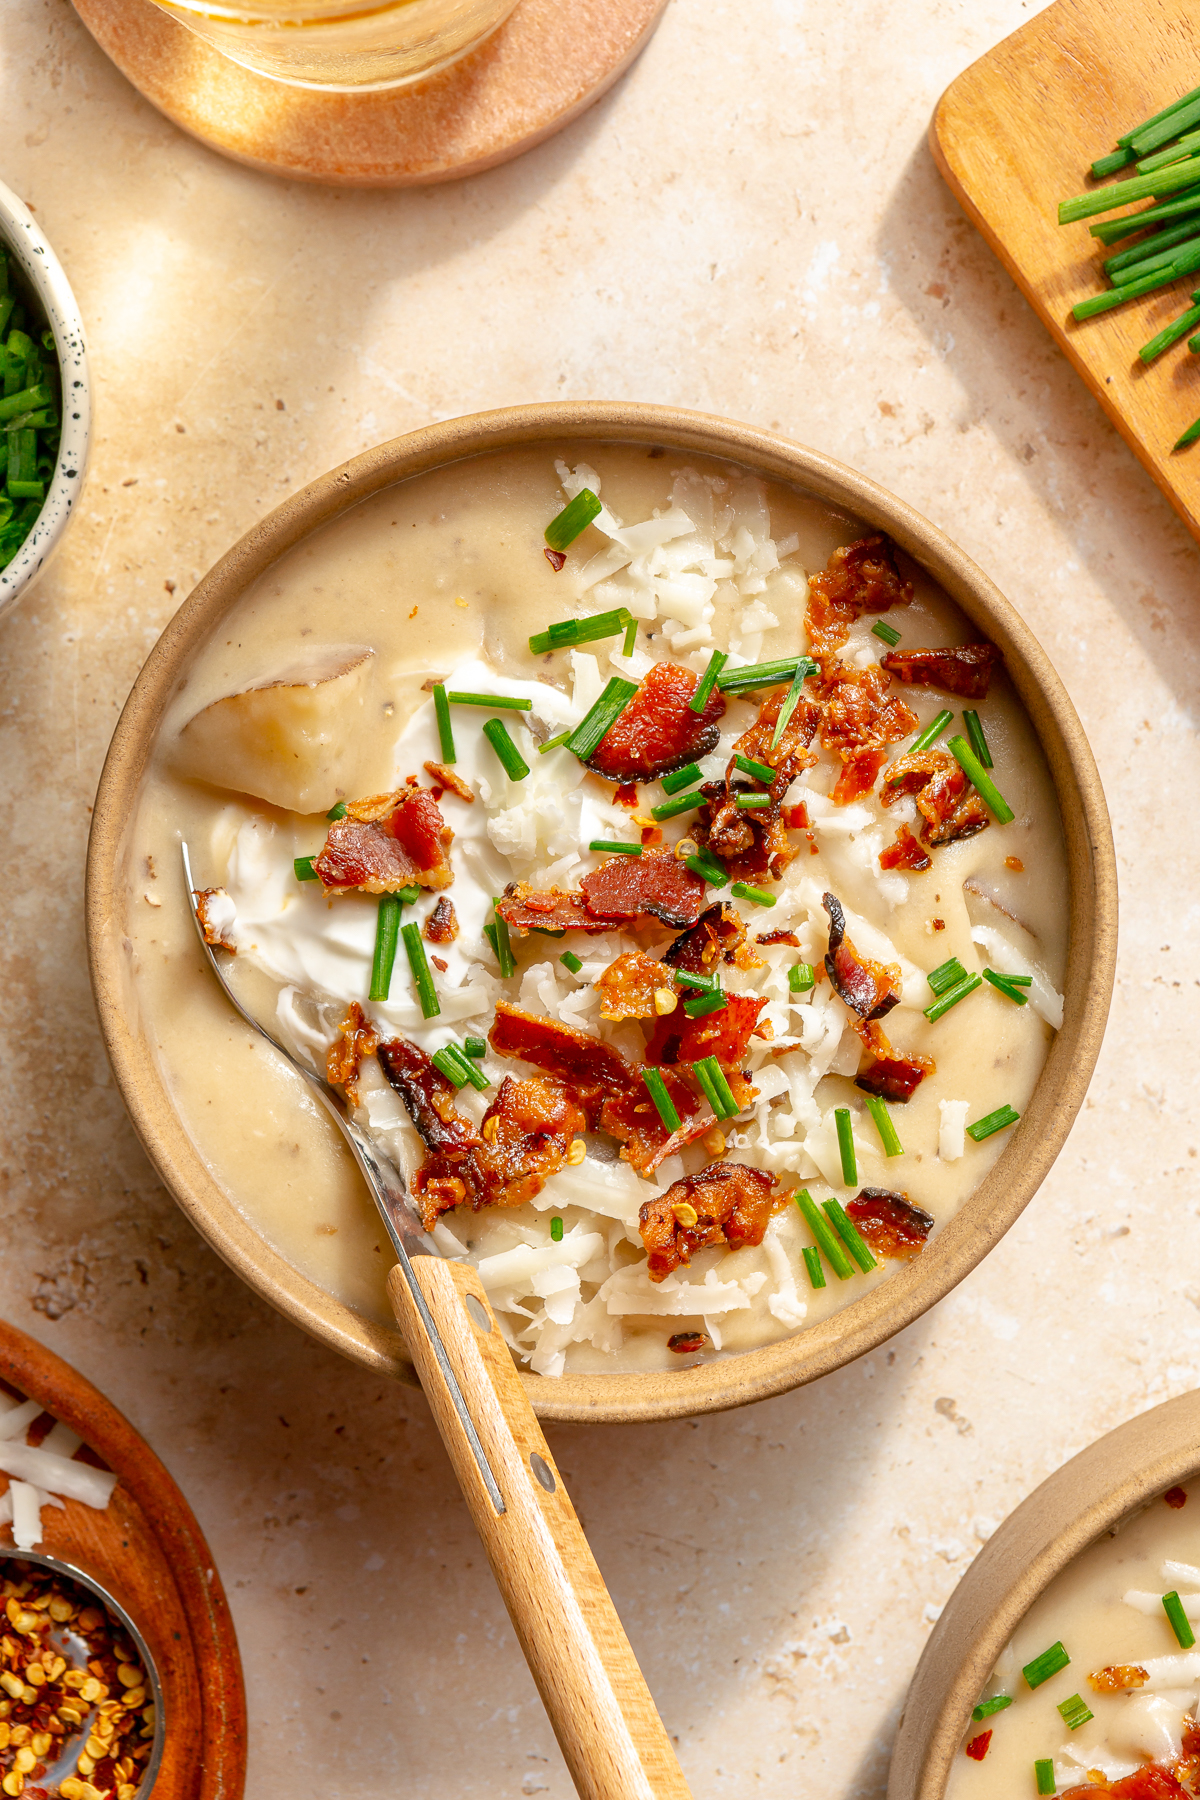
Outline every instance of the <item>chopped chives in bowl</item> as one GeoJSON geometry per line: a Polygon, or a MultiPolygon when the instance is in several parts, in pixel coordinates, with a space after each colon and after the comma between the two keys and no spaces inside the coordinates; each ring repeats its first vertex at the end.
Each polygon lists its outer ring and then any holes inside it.
{"type": "Polygon", "coordinates": [[[893,649],[901,640],[901,633],[881,619],[875,621],[871,628],[871,633],[893,649]]]}
{"type": "Polygon", "coordinates": [[[1012,1705],[1012,1697],[1005,1695],[997,1695],[977,1705],[972,1712],[972,1720],[979,1721],[1007,1708],[1012,1705]]]}
{"type": "Polygon", "coordinates": [[[878,1131],[886,1158],[891,1158],[905,1154],[886,1103],[881,1096],[864,1093],[864,1100],[878,1131]]]}
{"type": "Polygon", "coordinates": [[[689,703],[689,709],[697,714],[703,712],[713,689],[728,659],[727,653],[714,651],[702,676],[699,684],[689,703]]]}
{"type": "Polygon", "coordinates": [[[658,823],[690,811],[697,809],[706,803],[705,797],[698,791],[680,794],[651,808],[651,817],[658,823]]]}
{"type": "Polygon", "coordinates": [[[509,778],[514,781],[522,780],[530,773],[529,768],[501,719],[489,719],[483,726],[483,735],[491,745],[509,778]]]}
{"type": "Polygon", "coordinates": [[[553,550],[561,552],[566,550],[601,512],[603,503],[591,489],[583,488],[551,521],[544,530],[544,538],[547,545],[553,550]]]}
{"type": "Polygon", "coordinates": [[[456,750],[449,707],[449,703],[444,683],[435,683],[433,690],[435,713],[442,761],[447,764],[453,764],[456,760],[456,750]]]}
{"type": "Polygon", "coordinates": [[[1162,1605],[1180,1647],[1184,1649],[1190,1649],[1196,1644],[1195,1636],[1177,1591],[1173,1591],[1162,1596],[1162,1605]]]}
{"type": "Polygon", "coordinates": [[[855,1150],[853,1141],[851,1116],[848,1108],[836,1108],[834,1116],[843,1178],[845,1185],[849,1187],[857,1185],[858,1177],[855,1150]]]}
{"type": "Polygon", "coordinates": [[[742,882],[734,882],[731,887],[731,893],[734,897],[746,899],[754,904],[773,908],[777,902],[777,896],[767,890],[742,882]]]}
{"type": "Polygon", "coordinates": [[[795,993],[806,992],[815,987],[815,973],[812,964],[801,962],[791,966],[788,972],[788,986],[790,991],[795,993]]]}
{"type": "Polygon", "coordinates": [[[853,1259],[865,1274],[877,1266],[875,1257],[838,1200],[832,1198],[822,1203],[823,1210],[831,1221],[853,1259]]]}
{"type": "Polygon", "coordinates": [[[806,1189],[798,1189],[794,1196],[798,1208],[826,1261],[840,1280],[850,1279],[854,1272],[854,1267],[838,1235],[827,1217],[816,1205],[806,1189]]]}
{"type": "Polygon", "coordinates": [[[294,858],[294,871],[296,880],[304,882],[318,880],[314,856],[294,858]]]}
{"type": "Polygon", "coordinates": [[[748,774],[768,786],[772,785],[778,772],[770,766],[760,763],[739,753],[735,758],[735,765],[738,770],[748,774]]]}
{"type": "Polygon", "coordinates": [[[441,1010],[421,939],[420,928],[415,922],[402,927],[401,934],[423,1017],[427,1019],[439,1015],[441,1010]]]}
{"type": "Polygon", "coordinates": [[[663,1076],[657,1068],[643,1067],[642,1078],[663,1124],[669,1132],[673,1133],[681,1130],[681,1120],[667,1088],[663,1076]]]}
{"type": "Polygon", "coordinates": [[[579,973],[583,965],[581,959],[573,952],[569,951],[561,954],[559,960],[571,972],[575,974],[579,973]]]}
{"type": "Polygon", "coordinates": [[[931,1023],[935,1022],[953,1007],[982,985],[982,976],[978,974],[970,974],[942,993],[935,1003],[924,1009],[925,1016],[931,1023]]]}
{"type": "Polygon", "coordinates": [[[975,1142],[980,1142],[999,1131],[1018,1122],[1020,1115],[1011,1106],[1007,1104],[966,1127],[967,1133],[975,1142]]]}
{"type": "Polygon", "coordinates": [[[821,1263],[819,1250],[814,1246],[803,1246],[802,1254],[810,1285],[815,1291],[825,1288],[827,1284],[821,1263]]]}
{"type": "Polygon", "coordinates": [[[661,778],[662,789],[667,795],[672,796],[687,788],[693,787],[702,780],[702,771],[697,763],[693,762],[681,769],[665,774],[661,778]]]}
{"type": "Polygon", "coordinates": [[[450,691],[445,694],[449,705],[465,705],[489,708],[495,710],[507,710],[528,711],[532,709],[532,700],[523,697],[470,692],[450,691]]]}
{"type": "Polygon", "coordinates": [[[1061,1641],[1054,1644],[1022,1668],[1022,1674],[1030,1689],[1035,1689],[1056,1674],[1069,1665],[1070,1659],[1061,1641]]]}
{"type": "Polygon", "coordinates": [[[1073,1732],[1091,1720],[1094,1716],[1087,1704],[1080,1695],[1076,1694],[1058,1704],[1057,1709],[1067,1727],[1073,1732]]]}
{"type": "Polygon", "coordinates": [[[603,691],[582,720],[567,737],[566,746],[581,761],[587,761],[638,690],[637,685],[620,677],[611,677],[603,691]]]}
{"type": "Polygon", "coordinates": [[[967,973],[960,960],[955,956],[948,959],[928,974],[926,979],[931,991],[936,995],[940,995],[965,978],[967,973]]]}
{"type": "Polygon", "coordinates": [[[578,619],[561,621],[551,624],[545,632],[530,637],[528,641],[530,652],[537,654],[560,648],[571,647],[619,635],[631,628],[636,632],[636,625],[627,608],[622,607],[578,619]]]}
{"type": "Polygon", "coordinates": [[[592,840],[588,846],[592,852],[633,856],[641,856],[643,852],[643,844],[620,840],[592,840]]]}

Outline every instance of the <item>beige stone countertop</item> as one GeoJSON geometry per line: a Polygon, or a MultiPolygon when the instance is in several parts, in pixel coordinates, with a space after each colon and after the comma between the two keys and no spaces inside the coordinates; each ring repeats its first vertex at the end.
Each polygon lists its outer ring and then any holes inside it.
{"type": "Polygon", "coordinates": [[[1051,1177],[1008,1237],[952,1296],[887,1347],[810,1389],[724,1416],[638,1429],[555,1428],[551,1439],[696,1795],[881,1797],[897,1710],[933,1618],[993,1525],[1067,1456],[1129,1415],[1200,1381],[1199,1121],[1190,1116],[1200,1004],[1194,699],[1200,690],[1200,554],[940,183],[924,140],[933,105],[950,79],[1037,10],[1019,0],[761,0],[754,6],[675,0],[635,69],[583,120],[521,161],[461,184],[397,193],[340,192],[284,183],[227,163],[166,124],[107,63],[63,0],[6,0],[0,12],[0,177],[28,199],[66,266],[89,329],[98,403],[87,493],[55,565],[0,629],[2,968],[7,1032],[0,1137],[0,1311],[89,1373],[150,1439],[192,1502],[228,1585],[245,1663],[251,1719],[250,1800],[568,1798],[569,1782],[423,1403],[319,1348],[253,1298],[186,1225],[146,1164],[110,1079],[90,1003],[81,923],[88,810],[114,720],[148,648],[201,572],[280,497],[358,450],[436,418],[553,396],[673,402],[776,428],[858,467],[915,505],[970,552],[1023,612],[1059,669],[1090,734],[1112,807],[1122,886],[1121,958],[1110,1029],[1088,1102],[1051,1177]]]}

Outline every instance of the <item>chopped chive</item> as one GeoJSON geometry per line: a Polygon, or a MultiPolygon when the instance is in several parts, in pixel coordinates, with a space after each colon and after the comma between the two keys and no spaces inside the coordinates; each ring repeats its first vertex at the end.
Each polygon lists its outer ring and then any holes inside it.
{"type": "Polygon", "coordinates": [[[419,898],[422,890],[418,884],[411,884],[396,891],[396,897],[404,904],[412,904],[419,898]]]}
{"type": "Polygon", "coordinates": [[[735,797],[735,807],[742,810],[762,810],[768,808],[771,804],[771,798],[770,794],[748,793],[738,792],[735,797]]]}
{"type": "Polygon", "coordinates": [[[788,986],[790,991],[795,993],[806,992],[815,987],[815,972],[813,966],[807,963],[802,962],[790,966],[788,973],[788,986]]]}
{"type": "Polygon", "coordinates": [[[727,653],[714,651],[702,676],[699,684],[689,703],[689,709],[696,713],[700,713],[704,710],[713,689],[728,659],[727,653]]]}
{"type": "Polygon", "coordinates": [[[1176,114],[1191,102],[1200,97],[1200,87],[1192,90],[1173,101],[1167,106],[1117,138],[1117,147],[1124,148],[1130,146],[1139,137],[1151,128],[1158,125],[1168,118],[1176,114]]]}
{"type": "Polygon", "coordinates": [[[724,887],[730,878],[724,867],[712,858],[701,854],[687,857],[684,864],[690,871],[698,875],[713,887],[724,887]]]}
{"type": "Polygon", "coordinates": [[[670,1134],[681,1130],[681,1121],[677,1110],[671,1098],[663,1077],[658,1068],[644,1067],[642,1073],[643,1080],[663,1124],[670,1134]]]}
{"type": "Polygon", "coordinates": [[[746,899],[754,904],[773,908],[777,902],[777,896],[764,889],[739,881],[732,884],[730,892],[734,897],[746,899]]]}
{"type": "Polygon", "coordinates": [[[1024,1666],[1022,1672],[1024,1678],[1030,1689],[1035,1689],[1067,1666],[1071,1660],[1060,1640],[1024,1666]]]}
{"type": "Polygon", "coordinates": [[[564,965],[574,974],[578,974],[583,966],[581,959],[573,952],[569,951],[561,954],[559,960],[564,965]]]}
{"type": "Polygon", "coordinates": [[[548,740],[539,746],[539,754],[543,754],[566,743],[571,735],[570,731],[565,731],[548,740]]]}
{"type": "Polygon", "coordinates": [[[529,647],[532,653],[537,654],[560,648],[570,647],[618,635],[630,628],[636,631],[636,624],[625,607],[578,619],[562,621],[551,624],[546,631],[529,638],[529,647]]]}
{"type": "Polygon", "coordinates": [[[587,761],[638,690],[636,684],[619,677],[611,677],[601,694],[581,721],[567,737],[566,746],[581,761],[587,761]]]}
{"type": "Polygon", "coordinates": [[[980,763],[987,769],[993,768],[994,764],[978,712],[971,709],[964,709],[963,716],[971,746],[980,763]]]}
{"type": "Polygon", "coordinates": [[[855,1151],[853,1141],[851,1115],[847,1108],[837,1108],[834,1115],[844,1184],[848,1187],[857,1185],[858,1179],[855,1151]]]}
{"type": "Polygon", "coordinates": [[[1006,1695],[997,1695],[982,1702],[972,1710],[972,1720],[979,1721],[1011,1706],[1012,1698],[1006,1695]]]}
{"type": "Polygon", "coordinates": [[[566,934],[566,928],[554,928],[530,926],[528,930],[539,935],[543,935],[555,938],[560,938],[566,934]]]}
{"type": "Polygon", "coordinates": [[[636,646],[637,622],[631,615],[626,626],[622,649],[623,656],[628,657],[632,655],[636,646]]]}
{"type": "Polygon", "coordinates": [[[943,993],[934,1004],[924,1009],[925,1016],[931,1022],[935,1022],[954,1006],[982,985],[982,976],[978,974],[970,974],[943,993]]]}
{"type": "Polygon", "coordinates": [[[1200,438],[1200,417],[1189,426],[1173,445],[1173,450],[1178,450],[1183,448],[1200,438]]]}
{"type": "Polygon", "coordinates": [[[693,1071],[702,1091],[710,1106],[715,1117],[719,1118],[723,1116],[719,1096],[712,1082],[711,1077],[705,1065],[698,1062],[692,1065],[693,1071]]]}
{"type": "Polygon", "coordinates": [[[0,423],[16,419],[22,413],[38,410],[53,404],[53,396],[49,387],[43,384],[36,384],[5,396],[0,402],[0,423]]]}
{"type": "Polygon", "coordinates": [[[694,762],[679,770],[661,776],[661,786],[666,795],[674,795],[687,788],[694,786],[702,780],[702,772],[698,764],[694,762]]]}
{"type": "Polygon", "coordinates": [[[386,1001],[389,995],[398,939],[403,901],[398,894],[386,893],[379,897],[376,930],[369,995],[370,1001],[386,1001]]]}
{"type": "Polygon", "coordinates": [[[1162,1604],[1173,1631],[1181,1648],[1186,1649],[1193,1647],[1196,1641],[1195,1636],[1177,1591],[1173,1591],[1162,1596],[1162,1604]]]}
{"type": "Polygon", "coordinates": [[[589,849],[593,852],[632,856],[641,856],[643,852],[643,844],[620,840],[592,840],[589,845],[589,849]]]}
{"type": "Polygon", "coordinates": [[[308,856],[294,859],[294,866],[295,878],[299,881],[314,881],[319,879],[315,866],[315,856],[308,856]]]}
{"type": "Polygon", "coordinates": [[[1180,277],[1200,269],[1200,245],[1183,253],[1167,267],[1143,274],[1140,278],[1126,281],[1109,291],[1100,293],[1077,303],[1071,310],[1073,319],[1079,322],[1120,306],[1171,283],[1180,277]]]}
{"type": "Polygon", "coordinates": [[[918,754],[931,747],[953,719],[953,712],[944,709],[924,729],[904,753],[906,755],[918,754]]]}
{"type": "Polygon", "coordinates": [[[552,1241],[557,1242],[562,1242],[564,1231],[564,1223],[561,1216],[556,1215],[551,1218],[550,1227],[550,1232],[552,1241]]]}
{"type": "Polygon", "coordinates": [[[464,1041],[464,1052],[470,1058],[478,1060],[486,1056],[487,1044],[485,1039],[475,1036],[468,1036],[464,1041]]]}
{"type": "Polygon", "coordinates": [[[333,822],[346,816],[348,809],[347,804],[343,801],[339,801],[327,812],[326,817],[328,821],[333,822]]]}
{"type": "Polygon", "coordinates": [[[1137,283],[1153,274],[1173,268],[1178,261],[1200,242],[1200,229],[1193,223],[1191,231],[1182,243],[1174,247],[1161,246],[1156,248],[1154,239],[1136,247],[1139,254],[1116,275],[1112,277],[1115,286],[1122,287],[1137,283]]]}
{"type": "Polygon", "coordinates": [[[950,739],[947,746],[980,796],[1001,824],[1011,822],[1016,815],[999,791],[974,752],[962,737],[957,736],[950,739]]]}
{"type": "Polygon", "coordinates": [[[806,1246],[801,1250],[811,1287],[815,1290],[822,1289],[827,1285],[818,1250],[815,1246],[806,1246]]]}
{"type": "Polygon", "coordinates": [[[588,488],[583,488],[551,521],[545,529],[544,540],[551,549],[562,552],[566,550],[602,510],[602,504],[597,495],[588,488]]]}
{"type": "Polygon", "coordinates": [[[712,975],[672,968],[671,972],[676,983],[681,983],[708,992],[716,991],[720,985],[719,978],[712,975]]]}
{"type": "Polygon", "coordinates": [[[500,710],[530,711],[532,707],[531,699],[505,695],[468,692],[450,691],[445,694],[449,705],[468,705],[500,710]]]}
{"type": "Polygon", "coordinates": [[[1014,985],[1011,978],[986,968],[982,972],[983,978],[1012,1001],[1019,1005],[1027,1005],[1027,996],[1020,991],[1020,985],[1014,985]]]}
{"type": "Polygon", "coordinates": [[[720,1104],[719,1117],[734,1117],[739,1109],[733,1096],[726,1077],[715,1056],[711,1056],[693,1064],[697,1071],[704,1071],[720,1104]]]}
{"type": "Polygon", "coordinates": [[[957,956],[953,956],[926,975],[928,986],[935,996],[942,994],[950,988],[965,979],[966,971],[957,956]]]}
{"type": "Polygon", "coordinates": [[[848,1279],[854,1274],[854,1267],[841,1241],[826,1215],[815,1205],[806,1189],[798,1189],[794,1196],[798,1208],[825,1259],[839,1279],[848,1279]]]}
{"type": "Polygon", "coordinates": [[[735,765],[739,770],[748,774],[768,786],[772,785],[778,772],[770,766],[758,762],[740,754],[735,757],[735,765]]]}
{"type": "Polygon", "coordinates": [[[807,658],[798,663],[788,692],[780,709],[775,725],[770,746],[772,753],[777,748],[785,732],[802,694],[803,683],[808,673],[807,658]]]}
{"type": "Polygon", "coordinates": [[[1057,1792],[1053,1759],[1038,1759],[1033,1762],[1037,1795],[1042,1796],[1052,1796],[1057,1792]]]}
{"type": "Polygon", "coordinates": [[[1200,121],[1200,96],[1176,106],[1162,117],[1139,128],[1128,141],[1138,157],[1143,157],[1177,137],[1181,137],[1200,121]]]}
{"type": "Polygon", "coordinates": [[[877,1266],[876,1259],[838,1200],[832,1198],[822,1203],[823,1209],[845,1244],[851,1256],[865,1274],[877,1266]]]}
{"type": "Polygon", "coordinates": [[[817,666],[809,657],[798,656],[760,664],[743,666],[718,675],[717,686],[723,692],[737,693],[794,682],[803,667],[805,676],[818,673],[817,666]]]}
{"type": "Polygon", "coordinates": [[[421,938],[419,925],[412,923],[401,927],[401,933],[423,1016],[427,1019],[440,1015],[440,1007],[421,938]]]}
{"type": "Polygon", "coordinates": [[[433,1054],[430,1060],[437,1069],[459,1089],[468,1084],[469,1078],[467,1070],[460,1058],[456,1057],[449,1046],[433,1054]]]}
{"type": "Polygon", "coordinates": [[[1195,236],[1200,227],[1194,215],[1186,215],[1179,223],[1165,226],[1137,244],[1117,252],[1105,259],[1102,266],[1106,275],[1115,283],[1124,271],[1160,252],[1164,252],[1176,245],[1185,243],[1195,236]]]}
{"type": "Polygon", "coordinates": [[[904,1154],[903,1150],[885,1101],[880,1095],[864,1094],[864,1100],[878,1131],[884,1150],[885,1157],[889,1159],[904,1154]]]}
{"type": "Polygon", "coordinates": [[[1020,1115],[1011,1106],[1007,1104],[967,1127],[967,1133],[975,1142],[980,1142],[999,1131],[1018,1122],[1020,1115]]]}
{"type": "Polygon", "coordinates": [[[475,1065],[467,1050],[455,1044],[446,1046],[446,1050],[456,1058],[465,1073],[466,1078],[474,1088],[482,1092],[490,1087],[491,1083],[485,1073],[475,1065]]]}
{"type": "Polygon", "coordinates": [[[657,806],[651,807],[651,818],[660,822],[698,808],[706,803],[705,798],[698,790],[688,793],[679,794],[657,806]]]}
{"type": "Polygon", "coordinates": [[[1002,978],[1010,985],[1022,987],[1032,987],[1033,977],[1028,975],[1006,974],[1002,978]]]}
{"type": "Polygon", "coordinates": [[[1135,154],[1130,146],[1124,146],[1092,162],[1090,172],[1095,179],[1102,179],[1117,172],[1134,160],[1135,154]]]}
{"type": "Polygon", "coordinates": [[[456,760],[456,752],[447,693],[443,683],[436,683],[433,688],[436,721],[442,761],[447,764],[453,764],[456,760]]]}
{"type": "Polygon", "coordinates": [[[497,958],[500,975],[505,978],[512,976],[515,971],[515,964],[507,922],[501,918],[497,918],[494,922],[483,925],[483,931],[490,943],[497,958]]]}
{"type": "Polygon", "coordinates": [[[880,618],[872,625],[871,632],[893,649],[901,640],[901,633],[880,618]]]}
{"type": "Polygon", "coordinates": [[[1190,188],[1168,200],[1137,212],[1093,224],[1089,228],[1092,235],[1106,246],[1147,228],[1156,228],[1166,219],[1180,219],[1200,208],[1200,183],[1194,188],[1190,188]]]}
{"type": "Polygon", "coordinates": [[[1094,1715],[1081,1695],[1077,1694],[1057,1704],[1057,1709],[1068,1729],[1074,1731],[1093,1719],[1094,1715]]]}
{"type": "Polygon", "coordinates": [[[483,735],[491,745],[510,780],[519,782],[529,774],[529,767],[524,760],[503,721],[499,719],[489,719],[483,726],[483,735]]]}
{"type": "Polygon", "coordinates": [[[1111,211],[1142,198],[1173,192],[1194,184],[1200,179],[1200,160],[1193,158],[1179,166],[1126,180],[1072,198],[1058,205],[1058,223],[1069,224],[1111,211]]]}
{"type": "Polygon", "coordinates": [[[684,1002],[684,1011],[689,1018],[701,1017],[725,1008],[727,1004],[727,995],[718,988],[710,992],[699,994],[684,1002]]]}

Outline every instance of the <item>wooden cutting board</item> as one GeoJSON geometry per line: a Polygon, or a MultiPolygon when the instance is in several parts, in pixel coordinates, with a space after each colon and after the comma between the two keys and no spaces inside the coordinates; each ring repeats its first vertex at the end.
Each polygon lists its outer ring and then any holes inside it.
{"type": "Polygon", "coordinates": [[[1200,0],[1057,0],[956,79],[940,101],[929,133],[935,161],[967,214],[1003,262],[1052,335],[1194,535],[1200,538],[1200,443],[1173,453],[1176,438],[1200,415],[1200,360],[1181,343],[1146,367],[1138,358],[1139,347],[1188,307],[1196,275],[1079,325],[1070,319],[1071,305],[1106,285],[1097,273],[1104,250],[1084,223],[1060,228],[1056,221],[1057,203],[1094,185],[1086,174],[1091,161],[1113,148],[1117,136],[1200,83],[1200,0]]]}
{"type": "MultiPolygon", "coordinates": [[[[70,1365],[14,1327],[0,1320],[0,1387],[11,1395],[34,1398],[85,1440],[76,1458],[113,1470],[119,1477],[107,1510],[100,1512],[68,1498],[62,1508],[44,1507],[41,1550],[86,1568],[122,1603],[151,1648],[163,1683],[166,1732],[164,1756],[154,1788],[154,1800],[242,1800],[246,1765],[246,1716],[241,1666],[231,1616],[207,1544],[184,1497],[153,1451],[115,1407],[70,1365]]],[[[49,1430],[45,1417],[36,1424],[49,1430]]]]}

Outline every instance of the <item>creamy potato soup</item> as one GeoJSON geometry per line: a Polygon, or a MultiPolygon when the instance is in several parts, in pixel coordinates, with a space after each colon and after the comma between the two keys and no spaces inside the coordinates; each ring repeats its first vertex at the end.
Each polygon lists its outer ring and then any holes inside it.
{"type": "Polygon", "coordinates": [[[1008,1800],[1021,1795],[1119,1796],[1119,1800],[1190,1800],[1200,1789],[1200,1728],[1196,1724],[1200,1682],[1200,1512],[1200,1486],[1172,1488],[1138,1515],[1088,1549],[1054,1580],[1027,1614],[992,1673],[953,1769],[947,1800],[1008,1800]]]}
{"type": "Polygon", "coordinates": [[[294,1073],[235,1018],[198,953],[179,868],[185,838],[208,931],[246,1002],[291,1049],[328,1073],[402,1170],[439,1249],[476,1264],[517,1358],[539,1373],[669,1368],[771,1342],[828,1316],[922,1251],[991,1167],[1029,1099],[1061,1016],[1068,880],[1054,791],[1038,744],[996,653],[920,569],[849,517],[737,469],[646,448],[566,444],[472,458],[381,493],[302,543],[245,594],[190,665],[159,735],[128,841],[128,924],[134,1000],[185,1127],[222,1189],[281,1256],[354,1310],[385,1320],[386,1240],[340,1135],[294,1073]]]}

